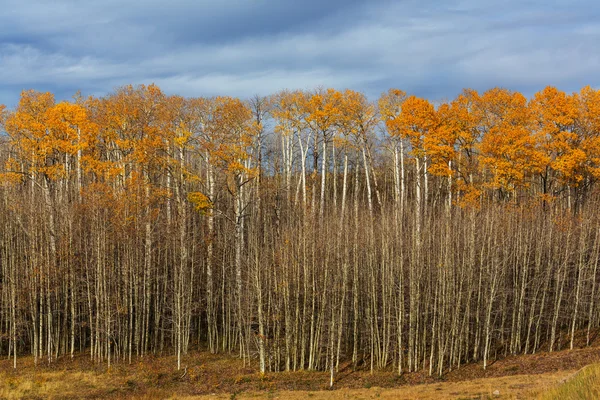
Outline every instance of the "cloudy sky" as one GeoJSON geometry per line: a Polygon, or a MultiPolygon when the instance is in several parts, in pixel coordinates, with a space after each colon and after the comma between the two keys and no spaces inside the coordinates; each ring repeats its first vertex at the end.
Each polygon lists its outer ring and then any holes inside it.
{"type": "Polygon", "coordinates": [[[14,107],[22,89],[53,91],[59,99],[68,98],[79,89],[86,95],[103,95],[124,84],[155,83],[168,93],[192,96],[269,94],[284,88],[310,89],[319,86],[360,90],[373,97],[393,86],[434,100],[452,98],[466,86],[480,90],[501,86],[531,94],[549,84],[572,92],[585,85],[600,86],[600,5],[594,0],[417,0],[147,0],[2,0],[0,16],[0,102],[14,107]]]}

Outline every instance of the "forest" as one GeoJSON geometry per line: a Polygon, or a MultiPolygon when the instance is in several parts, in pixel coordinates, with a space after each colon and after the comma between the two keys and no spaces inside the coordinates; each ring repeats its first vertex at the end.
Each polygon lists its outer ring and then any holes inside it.
{"type": "Polygon", "coordinates": [[[363,370],[393,369],[399,373],[421,370],[437,376],[468,363],[481,362],[484,367],[502,357],[590,345],[600,332],[600,192],[600,91],[587,86],[571,95],[550,86],[530,96],[498,87],[482,93],[467,89],[451,100],[434,103],[393,88],[374,100],[357,91],[324,89],[289,91],[243,99],[229,97],[189,98],[166,94],[154,85],[124,86],[103,97],[74,96],[72,101],[56,101],[52,93],[24,91],[16,108],[0,107],[0,354],[19,366],[19,357],[29,356],[44,364],[83,354],[99,364],[130,363],[147,355],[176,355],[178,369],[191,349],[234,354],[265,372],[308,370],[331,371],[332,378],[343,361],[363,370]]]}

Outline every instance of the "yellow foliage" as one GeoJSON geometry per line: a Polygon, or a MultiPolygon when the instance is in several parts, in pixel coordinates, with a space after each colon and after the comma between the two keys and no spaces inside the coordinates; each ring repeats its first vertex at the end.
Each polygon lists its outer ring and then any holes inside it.
{"type": "Polygon", "coordinates": [[[495,88],[484,93],[478,105],[478,111],[484,133],[480,146],[482,166],[491,173],[491,178],[486,185],[492,188],[501,188],[512,191],[519,187],[527,186],[526,178],[531,175],[542,171],[544,162],[543,154],[538,151],[535,138],[531,131],[531,115],[527,106],[527,101],[522,94],[503,89],[495,88]]]}
{"type": "Polygon", "coordinates": [[[24,180],[24,175],[20,169],[21,169],[18,161],[11,157],[5,162],[4,172],[0,173],[0,183],[8,185],[22,183],[24,180]]]}
{"type": "Polygon", "coordinates": [[[211,201],[207,196],[200,192],[189,192],[188,195],[188,199],[194,206],[195,210],[201,213],[208,213],[212,209],[213,205],[211,201]]]}
{"type": "Polygon", "coordinates": [[[412,153],[418,157],[423,157],[425,153],[424,143],[425,137],[432,133],[438,126],[437,116],[433,105],[427,100],[414,96],[410,96],[403,101],[400,112],[395,118],[386,120],[386,125],[391,135],[408,139],[412,147],[412,153]]]}

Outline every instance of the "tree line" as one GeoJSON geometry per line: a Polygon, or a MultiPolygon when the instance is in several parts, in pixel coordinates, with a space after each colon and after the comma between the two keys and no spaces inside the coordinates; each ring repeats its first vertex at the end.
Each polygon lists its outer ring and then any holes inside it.
{"type": "Polygon", "coordinates": [[[549,86],[528,99],[519,93],[497,87],[482,93],[467,89],[451,101],[436,104],[393,88],[374,101],[353,90],[282,91],[271,96],[195,98],[165,95],[156,85],[123,87],[106,96],[56,102],[52,94],[25,90],[15,109],[0,108],[0,324],[0,353],[12,359],[16,369],[19,356],[32,355],[37,364],[84,353],[97,363],[129,362],[147,355],[176,354],[178,369],[191,349],[235,353],[249,363],[258,362],[260,371],[329,370],[332,382],[341,362],[369,370],[393,368],[399,372],[423,370],[440,375],[465,363],[489,361],[510,354],[525,354],[591,344],[599,331],[600,201],[595,183],[600,176],[600,91],[587,87],[570,95],[549,86]]]}

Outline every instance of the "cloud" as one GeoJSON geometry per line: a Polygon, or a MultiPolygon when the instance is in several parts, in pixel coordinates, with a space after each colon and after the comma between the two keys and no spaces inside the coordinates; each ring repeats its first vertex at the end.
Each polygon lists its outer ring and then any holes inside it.
{"type": "Polygon", "coordinates": [[[312,88],[318,85],[361,90],[373,97],[393,86],[435,100],[454,97],[464,86],[482,90],[496,86],[503,86],[529,94],[551,83],[571,92],[587,84],[597,86],[600,63],[600,29],[596,21],[600,15],[600,7],[591,0],[559,1],[492,1],[458,0],[425,2],[409,0],[345,1],[341,0],[300,2],[277,0],[171,1],[119,2],[115,0],[101,2],[32,0],[26,4],[13,0],[7,0],[0,21],[0,101],[14,106],[22,89],[52,90],[60,98],[68,98],[79,88],[86,94],[102,95],[121,85],[156,82],[166,92],[191,96],[222,95],[249,96],[256,93],[266,94],[285,88],[312,88]]]}

